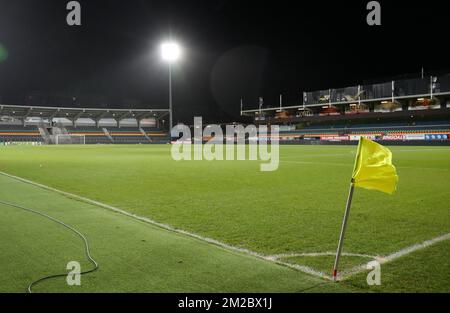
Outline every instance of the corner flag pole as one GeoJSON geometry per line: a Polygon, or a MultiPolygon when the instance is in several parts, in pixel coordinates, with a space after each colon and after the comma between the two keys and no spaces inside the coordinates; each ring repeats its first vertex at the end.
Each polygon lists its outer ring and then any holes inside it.
{"type": "MultiPolygon", "coordinates": [[[[354,182],[355,183],[353,175],[350,184],[349,192],[347,200],[346,207],[342,224],[340,236],[334,265],[333,270],[333,281],[337,281],[337,274],[341,253],[342,251],[344,238],[348,219],[352,201],[355,184],[354,186],[354,182]]],[[[354,173],[357,167],[358,163],[358,158],[361,150],[362,144],[362,137],[360,137],[357,150],[354,166],[353,173],[354,173]]]]}
{"type": "Polygon", "coordinates": [[[377,143],[365,138],[361,136],[359,140],[351,182],[345,211],[334,265],[333,270],[333,281],[337,281],[337,273],[345,235],[346,228],[349,216],[355,186],[361,188],[372,189],[391,194],[396,191],[398,180],[398,176],[395,167],[392,163],[392,154],[390,150],[377,143]]]}
{"type": "Polygon", "coordinates": [[[342,250],[344,238],[345,233],[348,219],[354,191],[354,185],[353,178],[350,185],[350,187],[347,202],[342,225],[339,241],[333,270],[333,281],[336,281],[337,277],[337,273],[340,257],[342,250]]]}

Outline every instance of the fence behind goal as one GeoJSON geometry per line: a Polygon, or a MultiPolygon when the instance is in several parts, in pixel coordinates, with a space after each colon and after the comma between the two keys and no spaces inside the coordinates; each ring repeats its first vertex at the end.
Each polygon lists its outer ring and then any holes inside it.
{"type": "Polygon", "coordinates": [[[63,134],[59,134],[55,136],[55,144],[59,145],[64,144],[85,144],[85,135],[71,135],[63,134]]]}

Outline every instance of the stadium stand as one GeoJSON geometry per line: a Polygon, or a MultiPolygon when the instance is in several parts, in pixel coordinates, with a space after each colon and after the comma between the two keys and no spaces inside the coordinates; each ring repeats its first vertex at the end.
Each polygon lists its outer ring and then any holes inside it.
{"type": "Polygon", "coordinates": [[[424,122],[416,122],[412,125],[404,122],[394,123],[379,123],[365,124],[347,125],[309,126],[294,130],[280,131],[280,137],[281,141],[290,143],[299,142],[310,142],[310,140],[314,140],[330,142],[355,142],[362,136],[381,141],[400,142],[404,143],[410,141],[415,144],[428,144],[431,140],[434,143],[449,144],[450,134],[450,121],[428,121],[424,122]]]}
{"type": "Polygon", "coordinates": [[[7,105],[0,105],[0,143],[26,143],[67,144],[71,143],[100,144],[146,144],[171,142],[168,132],[158,127],[159,121],[169,114],[167,109],[152,110],[90,109],[49,107],[38,107],[7,105]],[[122,123],[134,125],[121,127],[122,123]],[[62,138],[65,140],[57,140],[62,138]]]}
{"type": "MultiPolygon", "coordinates": [[[[125,128],[103,127],[74,127],[66,126],[67,135],[80,135],[85,137],[85,144],[138,144],[161,143],[168,142],[169,139],[168,134],[158,129],[141,129],[145,132],[142,132],[138,127],[133,128],[129,127],[125,128]]],[[[15,142],[40,142],[44,144],[45,140],[39,131],[39,127],[35,125],[22,126],[22,125],[0,125],[0,142],[6,142],[10,143],[15,142]]]]}
{"type": "MultiPolygon", "coordinates": [[[[241,110],[241,115],[253,118],[253,124],[268,124],[280,126],[280,142],[291,143],[336,142],[357,142],[360,136],[369,137],[374,140],[418,144],[450,144],[450,74],[439,75],[417,78],[395,80],[373,84],[364,84],[343,88],[304,92],[301,104],[283,106],[282,104],[246,110],[241,110]]],[[[241,99],[241,109],[244,103],[241,99]]]]}

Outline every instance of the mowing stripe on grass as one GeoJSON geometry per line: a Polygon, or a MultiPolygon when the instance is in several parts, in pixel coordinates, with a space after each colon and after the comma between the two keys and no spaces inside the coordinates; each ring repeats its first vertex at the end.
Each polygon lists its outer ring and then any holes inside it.
{"type": "Polygon", "coordinates": [[[328,278],[324,274],[306,266],[292,264],[272,259],[266,256],[248,249],[236,247],[211,238],[205,237],[180,229],[175,228],[167,224],[161,223],[148,218],[133,214],[110,205],[106,204],[80,196],[70,193],[48,186],[35,182],[16,176],[0,171],[0,174],[13,179],[50,191],[58,193],[72,199],[82,201],[86,203],[107,209],[124,215],[140,221],[154,225],[166,230],[189,236],[232,251],[243,253],[281,265],[299,270],[308,274],[323,278],[328,278]]]}
{"type": "MultiPolygon", "coordinates": [[[[284,254],[274,255],[265,255],[243,248],[233,246],[208,237],[201,236],[197,234],[173,227],[167,224],[161,223],[148,218],[137,215],[109,205],[48,186],[0,171],[0,175],[4,176],[47,190],[58,193],[72,199],[77,200],[113,211],[140,221],[154,225],[166,230],[189,236],[232,251],[243,253],[271,262],[291,268],[325,279],[332,280],[331,276],[307,266],[280,261],[278,258],[284,254]]],[[[375,259],[382,263],[387,263],[406,255],[427,247],[444,240],[450,239],[450,233],[448,233],[399,250],[387,256],[376,256],[375,259]]],[[[367,270],[363,264],[343,273],[339,276],[341,280],[367,270]]],[[[309,253],[299,254],[299,256],[312,256],[335,255],[335,252],[313,252],[309,253]]],[[[356,256],[356,254],[346,252],[350,256],[356,256]]],[[[300,162],[291,161],[295,164],[300,162]]],[[[367,256],[362,254],[357,256],[367,256]]],[[[294,256],[288,254],[285,256],[294,256]]]]}

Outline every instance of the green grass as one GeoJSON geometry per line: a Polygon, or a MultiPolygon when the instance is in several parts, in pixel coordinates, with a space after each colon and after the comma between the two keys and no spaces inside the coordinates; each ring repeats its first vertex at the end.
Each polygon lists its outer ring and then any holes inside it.
{"type": "MultiPolygon", "coordinates": [[[[317,252],[334,251],[336,248],[356,147],[344,146],[281,146],[280,152],[281,164],[276,172],[259,172],[259,161],[173,161],[170,156],[169,145],[155,146],[72,146],[0,147],[0,170],[66,191],[115,206],[136,214],[233,245],[266,254],[317,252]]],[[[414,244],[450,232],[449,188],[450,174],[450,149],[443,147],[391,147],[400,178],[398,192],[393,196],[374,191],[356,189],[343,251],[375,255],[385,255],[414,244]]],[[[332,267],[331,258],[292,258],[288,261],[308,265],[317,270],[326,270],[332,267]]],[[[417,258],[418,271],[423,268],[423,276],[432,275],[422,262],[437,262],[446,255],[438,249],[427,261],[417,258]]],[[[448,290],[450,275],[449,271],[439,274],[441,278],[432,290],[448,290]]],[[[404,291],[400,286],[371,288],[366,285],[354,283],[363,291],[404,291]]],[[[404,273],[408,274],[408,265],[402,270],[392,269],[392,277],[401,281],[404,273]]],[[[345,256],[342,263],[344,271],[355,265],[355,260],[345,256]]],[[[402,268],[403,258],[383,266],[383,270],[396,267],[402,268]]],[[[419,282],[411,290],[430,290],[419,282]]],[[[249,290],[237,286],[235,290],[249,290]]],[[[415,260],[416,252],[409,257],[415,260]]],[[[427,253],[430,247],[419,253],[427,253]]]]}
{"type": "MultiPolygon", "coordinates": [[[[61,220],[76,228],[87,236],[90,242],[92,255],[101,264],[98,271],[81,277],[81,286],[70,287],[66,285],[64,278],[45,281],[34,288],[34,292],[282,292],[294,292],[320,285],[320,291],[348,291],[354,288],[330,283],[324,285],[322,280],[285,267],[253,257],[223,249],[193,238],[170,232],[111,211],[67,198],[59,194],[41,189],[0,175],[0,196],[2,200],[22,205],[50,215],[61,220]]],[[[65,228],[47,219],[32,213],[0,204],[0,252],[0,261],[2,272],[0,279],[0,292],[24,292],[30,282],[46,275],[67,272],[66,266],[69,261],[79,261],[83,271],[93,267],[85,257],[83,244],[80,238],[65,228]]]]}

